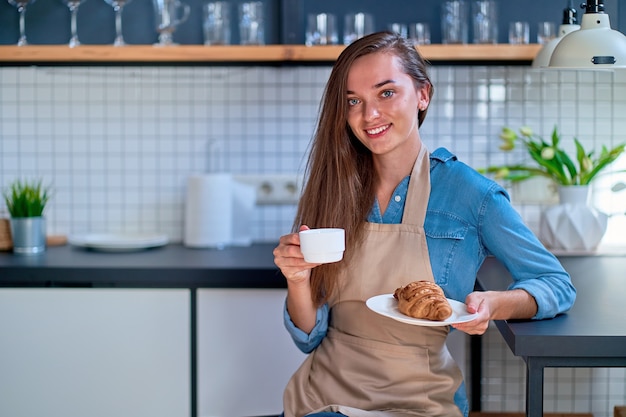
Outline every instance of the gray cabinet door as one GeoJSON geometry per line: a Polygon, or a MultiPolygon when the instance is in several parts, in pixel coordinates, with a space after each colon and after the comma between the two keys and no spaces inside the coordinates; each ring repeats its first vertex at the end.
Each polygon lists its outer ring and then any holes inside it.
{"type": "Polygon", "coordinates": [[[106,417],[115,416],[184,417],[190,415],[190,349],[189,290],[97,289],[0,289],[0,415],[15,417],[45,416],[50,417],[106,417]]]}

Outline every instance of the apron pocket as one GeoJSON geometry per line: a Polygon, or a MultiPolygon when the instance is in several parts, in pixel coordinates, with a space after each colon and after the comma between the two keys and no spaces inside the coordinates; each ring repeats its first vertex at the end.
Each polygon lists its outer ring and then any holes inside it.
{"type": "Polygon", "coordinates": [[[367,410],[382,410],[399,409],[412,410],[421,412],[432,407],[439,408],[441,404],[436,404],[434,398],[438,403],[442,392],[454,391],[452,380],[432,373],[430,369],[430,356],[427,348],[397,345],[352,336],[330,328],[325,340],[314,352],[315,357],[311,365],[309,379],[311,391],[308,392],[314,396],[318,394],[322,396],[321,401],[325,404],[340,404],[367,410]]]}

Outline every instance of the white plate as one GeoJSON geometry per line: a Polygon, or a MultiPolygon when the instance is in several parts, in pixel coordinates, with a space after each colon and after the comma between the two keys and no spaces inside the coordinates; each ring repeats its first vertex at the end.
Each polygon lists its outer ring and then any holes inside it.
{"type": "Polygon", "coordinates": [[[401,322],[414,325],[429,326],[443,326],[461,323],[470,321],[477,317],[477,313],[471,314],[467,312],[465,304],[455,300],[447,299],[451,306],[453,311],[452,315],[448,319],[441,321],[435,321],[424,319],[413,318],[402,313],[398,310],[397,301],[392,294],[383,294],[371,298],[367,300],[366,305],[374,312],[401,322]]]}
{"type": "Polygon", "coordinates": [[[95,250],[111,252],[121,252],[142,250],[166,245],[169,241],[167,235],[157,234],[128,234],[106,233],[92,233],[94,234],[75,235],[69,236],[68,241],[71,245],[95,250]]]}

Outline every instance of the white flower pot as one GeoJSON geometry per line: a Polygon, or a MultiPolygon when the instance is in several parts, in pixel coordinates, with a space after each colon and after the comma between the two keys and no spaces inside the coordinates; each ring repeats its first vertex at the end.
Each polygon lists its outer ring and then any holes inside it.
{"type": "Polygon", "coordinates": [[[599,211],[589,204],[590,186],[560,186],[559,191],[559,204],[548,208],[541,215],[540,238],[548,248],[575,251],[579,250],[586,251],[592,251],[596,249],[607,229],[608,215],[599,211]]]}

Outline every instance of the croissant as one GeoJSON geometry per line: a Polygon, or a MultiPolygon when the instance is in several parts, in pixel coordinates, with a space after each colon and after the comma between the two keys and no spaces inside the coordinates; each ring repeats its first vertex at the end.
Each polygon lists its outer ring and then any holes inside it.
{"type": "Polygon", "coordinates": [[[394,294],[394,298],[398,300],[398,308],[401,313],[414,318],[441,321],[446,319],[452,315],[452,309],[442,290],[436,283],[429,281],[413,281],[403,287],[397,288],[394,294]]]}

